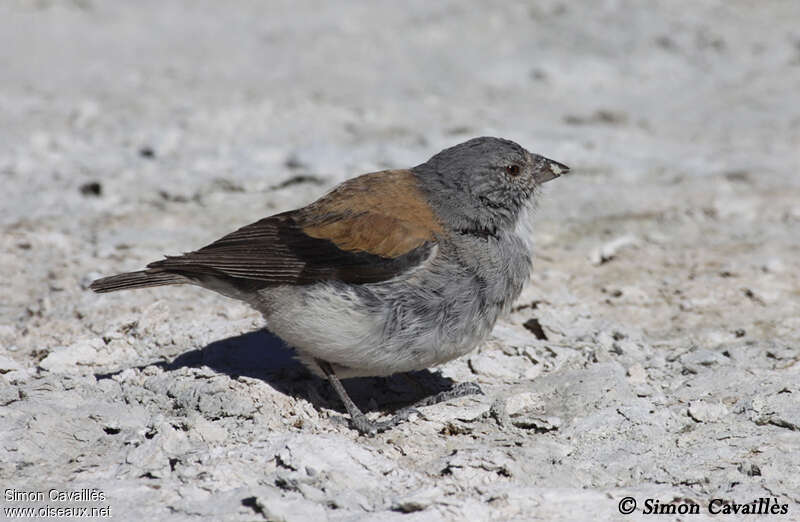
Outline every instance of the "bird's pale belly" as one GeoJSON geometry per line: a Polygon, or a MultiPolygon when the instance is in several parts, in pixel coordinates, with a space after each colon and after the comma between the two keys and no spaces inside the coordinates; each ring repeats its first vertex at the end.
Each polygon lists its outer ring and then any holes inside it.
{"type": "Polygon", "coordinates": [[[340,377],[382,376],[432,367],[456,358],[470,351],[488,336],[505,304],[501,303],[488,304],[476,295],[455,292],[451,295],[430,297],[424,293],[386,289],[386,295],[379,289],[372,293],[333,283],[325,283],[305,287],[289,286],[271,289],[256,306],[265,316],[269,329],[297,350],[299,358],[313,371],[320,374],[314,358],[330,362],[340,377]]]}

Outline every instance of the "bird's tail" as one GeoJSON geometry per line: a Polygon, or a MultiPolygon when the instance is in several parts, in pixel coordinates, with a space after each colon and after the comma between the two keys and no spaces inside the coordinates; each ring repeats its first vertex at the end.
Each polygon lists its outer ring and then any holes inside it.
{"type": "Polygon", "coordinates": [[[162,271],[148,270],[142,270],[120,274],[95,280],[91,283],[90,288],[94,291],[100,293],[112,292],[120,290],[142,288],[178,284],[182,284],[190,282],[187,278],[181,275],[162,271]]]}

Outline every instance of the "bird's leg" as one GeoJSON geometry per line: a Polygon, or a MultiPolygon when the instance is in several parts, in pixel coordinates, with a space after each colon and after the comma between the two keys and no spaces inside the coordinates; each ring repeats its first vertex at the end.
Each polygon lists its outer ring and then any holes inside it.
{"type": "Polygon", "coordinates": [[[335,374],[332,367],[328,362],[317,359],[317,363],[342,401],[350,416],[352,425],[361,435],[371,435],[391,429],[402,422],[407,421],[412,414],[419,413],[415,408],[406,408],[400,411],[387,421],[380,422],[370,421],[366,416],[356,405],[349,396],[341,382],[335,374]]]}

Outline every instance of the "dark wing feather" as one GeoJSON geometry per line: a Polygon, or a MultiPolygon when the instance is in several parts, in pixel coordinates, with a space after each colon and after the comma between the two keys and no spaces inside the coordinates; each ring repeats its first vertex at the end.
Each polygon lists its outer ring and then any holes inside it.
{"type": "Polygon", "coordinates": [[[421,263],[430,253],[442,228],[416,186],[414,175],[407,171],[388,171],[364,175],[342,184],[328,195],[305,208],[272,216],[246,226],[197,251],[151,263],[147,268],[179,274],[188,278],[202,280],[206,277],[242,279],[241,285],[260,286],[283,284],[307,284],[323,280],[337,280],[350,283],[371,283],[390,279],[421,263]]]}
{"type": "Polygon", "coordinates": [[[352,251],[340,249],[332,240],[311,237],[306,234],[290,213],[266,218],[242,228],[197,251],[151,263],[147,267],[176,273],[189,277],[196,276],[229,277],[260,281],[268,284],[306,284],[322,280],[338,280],[351,283],[364,283],[377,282],[392,278],[424,260],[430,252],[432,244],[422,245],[397,257],[385,257],[364,251],[352,251]]]}

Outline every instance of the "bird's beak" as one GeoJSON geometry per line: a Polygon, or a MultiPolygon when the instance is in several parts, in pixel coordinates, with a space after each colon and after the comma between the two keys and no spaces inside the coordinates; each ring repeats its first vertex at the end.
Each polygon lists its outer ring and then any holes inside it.
{"type": "Polygon", "coordinates": [[[569,172],[570,168],[563,164],[541,156],[534,171],[533,176],[537,183],[540,184],[547,182],[569,172]]]}

